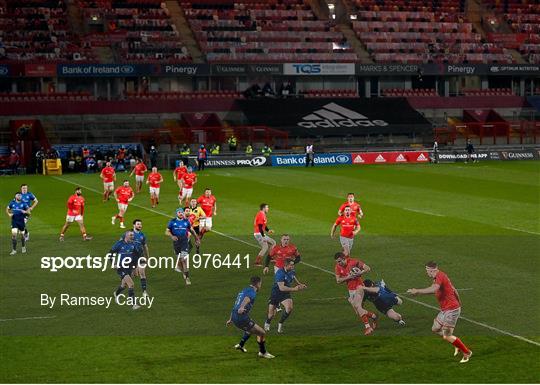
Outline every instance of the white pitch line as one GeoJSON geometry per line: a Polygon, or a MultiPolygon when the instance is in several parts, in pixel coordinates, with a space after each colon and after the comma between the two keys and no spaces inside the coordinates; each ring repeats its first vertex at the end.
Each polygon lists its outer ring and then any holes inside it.
{"type": "MultiPolygon", "coordinates": [[[[460,316],[461,319],[471,323],[491,330],[523,341],[540,347],[540,343],[512,333],[497,328],[484,323],[460,316]]],[[[248,242],[236,237],[225,234],[215,230],[211,231],[229,239],[237,241],[255,248],[259,248],[259,246],[253,243],[248,242]]],[[[63,178],[53,176],[53,178],[74,185],[79,186],[94,192],[101,194],[101,192],[95,189],[79,184],[70,181],[63,178]]],[[[168,214],[139,205],[131,203],[131,205],[163,216],[170,217],[168,214]]],[[[332,271],[301,261],[300,263],[329,274],[333,276],[336,275],[332,271]]],[[[422,306],[436,310],[440,309],[436,307],[407,297],[402,298],[422,306]]]]}
{"type": "Polygon", "coordinates": [[[48,319],[56,318],[56,316],[42,316],[40,317],[24,317],[18,318],[4,319],[0,319],[0,322],[14,321],[29,320],[48,319]]]}
{"type": "Polygon", "coordinates": [[[435,213],[428,211],[421,210],[408,208],[403,208],[403,210],[429,215],[440,217],[445,217],[445,215],[435,213]]]}
{"type": "Polygon", "coordinates": [[[522,232],[536,235],[540,235],[540,233],[538,232],[536,232],[525,230],[512,227],[503,227],[503,228],[514,231],[522,232]]]}

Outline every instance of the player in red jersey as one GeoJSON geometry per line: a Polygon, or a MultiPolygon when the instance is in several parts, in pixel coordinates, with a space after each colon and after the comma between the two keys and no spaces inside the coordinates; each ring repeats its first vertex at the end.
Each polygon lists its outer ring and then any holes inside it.
{"type": "Polygon", "coordinates": [[[203,210],[205,214],[205,218],[200,218],[200,238],[202,238],[205,232],[211,231],[212,227],[212,217],[217,214],[217,208],[216,199],[212,192],[210,188],[206,188],[204,194],[197,199],[197,202],[203,210]]]}
{"type": "Polygon", "coordinates": [[[180,206],[184,206],[183,201],[185,198],[185,206],[188,206],[190,199],[192,195],[194,186],[197,181],[197,175],[193,171],[192,167],[187,167],[187,173],[183,175],[181,179],[182,185],[178,199],[179,199],[180,206]]]}
{"type": "Polygon", "coordinates": [[[106,162],[106,166],[101,170],[100,177],[103,181],[104,190],[103,197],[103,202],[109,200],[111,194],[114,190],[114,181],[116,181],[116,176],[115,171],[110,162],[106,162]]]}
{"type": "Polygon", "coordinates": [[[357,219],[352,213],[351,207],[347,206],[344,209],[344,214],[336,219],[336,220],[332,227],[330,235],[334,239],[334,234],[337,226],[341,226],[340,237],[340,242],[342,246],[344,254],[349,256],[354,243],[354,237],[360,230],[360,225],[357,219]]]}
{"type": "Polygon", "coordinates": [[[136,164],[133,169],[130,175],[132,177],[134,173],[135,174],[136,184],[136,190],[135,188],[136,193],[140,193],[144,179],[145,174],[148,170],[146,165],[145,164],[141,159],[137,159],[136,164]]]}
{"type": "Polygon", "coordinates": [[[114,193],[115,198],[118,203],[118,209],[119,211],[117,215],[111,217],[111,222],[114,226],[116,219],[120,219],[120,228],[125,228],[124,221],[124,216],[127,210],[129,204],[134,197],[134,193],[132,189],[129,185],[129,181],[124,179],[123,185],[117,188],[114,193]]]}
{"type": "Polygon", "coordinates": [[[351,305],[358,316],[363,323],[365,328],[365,335],[372,334],[377,324],[376,322],[377,316],[373,313],[364,309],[362,305],[364,295],[362,275],[367,273],[370,271],[370,267],[363,262],[357,259],[351,258],[342,252],[337,252],[334,257],[336,262],[335,269],[335,275],[337,284],[346,283],[349,292],[349,296],[348,300],[351,305]],[[370,319],[374,323],[370,325],[370,319]]]}
{"type": "Polygon", "coordinates": [[[344,214],[344,210],[347,205],[351,208],[352,214],[360,219],[364,216],[363,212],[359,203],[355,202],[355,194],[353,193],[348,193],[347,196],[347,202],[343,203],[340,207],[338,211],[338,215],[341,216],[344,214]]]}
{"type": "Polygon", "coordinates": [[[261,249],[256,257],[255,266],[262,266],[263,259],[269,249],[271,250],[276,244],[275,240],[274,240],[265,234],[265,230],[269,235],[273,234],[273,230],[270,230],[267,225],[267,214],[269,210],[269,205],[263,202],[260,206],[260,210],[257,214],[254,220],[254,236],[257,241],[261,247],[261,249]]]}
{"type": "Polygon", "coordinates": [[[79,225],[83,240],[87,241],[92,239],[92,237],[87,235],[86,229],[83,222],[84,208],[85,200],[82,194],[81,188],[77,187],[74,194],[70,196],[67,202],[67,212],[66,221],[61,230],[59,241],[64,241],[64,234],[72,222],[76,221],[79,225]]]}
{"type": "Polygon", "coordinates": [[[180,190],[182,189],[182,178],[186,173],[187,175],[187,168],[184,164],[183,161],[179,161],[179,166],[174,169],[173,174],[173,178],[176,183],[177,181],[177,184],[180,190]]]}
{"type": "Polygon", "coordinates": [[[426,294],[434,294],[440,306],[440,311],[434,320],[432,331],[437,334],[442,336],[443,339],[455,346],[454,357],[462,351],[463,357],[459,363],[464,363],[468,362],[473,352],[456,336],[453,333],[461,312],[461,304],[458,292],[454,287],[446,274],[439,270],[436,262],[430,261],[425,266],[427,275],[433,279],[433,284],[429,287],[421,289],[412,288],[406,291],[411,295],[426,294]]]}
{"type": "Polygon", "coordinates": [[[296,265],[300,262],[301,258],[297,248],[294,244],[290,243],[290,236],[287,234],[283,234],[281,237],[280,244],[273,247],[268,254],[265,261],[265,266],[263,270],[263,274],[267,274],[269,270],[269,264],[271,260],[274,264],[274,273],[276,273],[279,269],[284,267],[285,261],[287,259],[292,259],[296,265]]]}
{"type": "Polygon", "coordinates": [[[151,172],[148,177],[146,182],[149,186],[150,197],[151,201],[152,208],[155,208],[159,201],[160,185],[163,181],[162,175],[157,171],[157,167],[152,167],[151,172]]]}

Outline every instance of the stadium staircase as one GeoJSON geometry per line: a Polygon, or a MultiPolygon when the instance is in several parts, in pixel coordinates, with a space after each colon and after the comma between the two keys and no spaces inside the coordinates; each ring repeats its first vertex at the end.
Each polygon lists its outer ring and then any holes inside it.
{"type": "Polygon", "coordinates": [[[204,63],[204,57],[195,38],[191,29],[177,0],[170,0],[165,2],[168,9],[170,13],[170,16],[175,26],[181,37],[183,43],[186,47],[191,57],[195,63],[204,63]]]}
{"type": "Polygon", "coordinates": [[[86,32],[82,15],[81,8],[77,6],[76,2],[67,2],[67,8],[68,22],[73,32],[80,37],[84,35],[86,32]]]}
{"type": "Polygon", "coordinates": [[[328,8],[328,4],[323,0],[308,0],[308,3],[311,9],[316,16],[321,20],[328,20],[330,17],[330,13],[328,8]]]}
{"type": "Polygon", "coordinates": [[[348,23],[342,23],[337,25],[357,55],[361,63],[375,63],[367,51],[365,46],[361,43],[356,34],[352,29],[348,23]]]}
{"type": "Polygon", "coordinates": [[[94,46],[93,51],[98,58],[101,63],[115,63],[117,59],[115,56],[114,52],[111,47],[107,46],[103,46],[105,47],[95,47],[94,46]]]}

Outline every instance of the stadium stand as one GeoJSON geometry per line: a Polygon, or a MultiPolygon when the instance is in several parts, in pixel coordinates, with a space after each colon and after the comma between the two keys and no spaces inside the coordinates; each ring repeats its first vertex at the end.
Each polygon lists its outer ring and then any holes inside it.
{"type": "Polygon", "coordinates": [[[429,2],[414,0],[408,2],[380,0],[349,0],[347,4],[353,19],[352,24],[354,30],[376,62],[433,63],[513,63],[514,59],[507,50],[493,43],[483,42],[480,34],[474,31],[473,24],[467,21],[464,11],[464,0],[435,1],[429,2]]]}
{"type": "Polygon", "coordinates": [[[540,63],[540,6],[538,1],[506,0],[489,0],[483,2],[496,12],[502,15],[503,19],[510,28],[514,35],[516,41],[519,43],[517,48],[521,55],[531,63],[540,63]]]}
{"type": "Polygon", "coordinates": [[[383,96],[392,97],[434,97],[438,96],[436,89],[402,89],[392,88],[390,89],[386,89],[382,90],[383,96]]]}
{"type": "Polygon", "coordinates": [[[70,30],[67,21],[66,3],[62,0],[51,1],[29,0],[0,0],[0,61],[36,62],[81,61],[95,59],[89,44],[81,42],[70,30]]]}
{"type": "Polygon", "coordinates": [[[287,61],[302,62],[308,61],[325,62],[348,62],[357,61],[357,56],[348,45],[345,38],[332,21],[318,20],[306,0],[271,0],[266,2],[245,0],[235,2],[220,0],[197,0],[195,1],[182,1],[181,5],[199,43],[209,62],[254,62],[258,61],[273,62],[287,61]]]}
{"type": "Polygon", "coordinates": [[[92,29],[98,29],[85,36],[85,40],[90,42],[95,46],[105,46],[112,45],[118,56],[118,61],[135,62],[184,62],[192,61],[187,49],[179,38],[179,34],[170,17],[169,11],[161,0],[79,0],[79,5],[82,9],[85,22],[92,29]]]}
{"type": "Polygon", "coordinates": [[[71,92],[61,93],[57,92],[53,93],[27,92],[23,92],[19,93],[0,93],[0,102],[37,102],[60,101],[86,101],[95,100],[93,96],[88,92],[71,92]]]}
{"type": "Polygon", "coordinates": [[[227,98],[236,99],[242,97],[242,93],[234,91],[208,91],[186,92],[147,92],[143,93],[133,92],[127,92],[125,96],[129,99],[156,100],[165,100],[188,99],[196,99],[219,98],[227,98]]]}

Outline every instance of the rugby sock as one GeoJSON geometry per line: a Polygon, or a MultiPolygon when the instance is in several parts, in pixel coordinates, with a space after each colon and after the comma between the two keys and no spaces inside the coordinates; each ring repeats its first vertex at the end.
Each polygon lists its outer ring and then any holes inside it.
{"type": "Polygon", "coordinates": [[[255,263],[257,265],[262,265],[262,257],[261,255],[257,255],[255,263]]]}
{"type": "Polygon", "coordinates": [[[21,238],[21,246],[24,247],[26,246],[26,241],[24,236],[22,237],[21,238]]]}
{"type": "Polygon", "coordinates": [[[265,322],[265,323],[270,324],[272,320],[272,318],[267,318],[265,322]]]}
{"type": "Polygon", "coordinates": [[[16,239],[12,239],[12,249],[15,250],[16,250],[17,246],[17,241],[16,239]]]}
{"type": "Polygon", "coordinates": [[[377,318],[375,314],[372,312],[368,311],[367,316],[372,319],[376,319],[377,318]]]}
{"type": "Polygon", "coordinates": [[[260,353],[264,354],[266,353],[265,342],[264,340],[260,340],[259,342],[258,340],[259,348],[260,353]]]}
{"type": "Polygon", "coordinates": [[[365,328],[367,328],[371,327],[369,323],[369,319],[367,314],[365,314],[361,316],[362,321],[363,321],[365,328]]]}
{"type": "Polygon", "coordinates": [[[246,332],[245,332],[241,339],[239,343],[239,344],[242,348],[250,337],[250,334],[246,332]]]}
{"type": "Polygon", "coordinates": [[[115,294],[117,297],[123,290],[124,292],[124,288],[125,287],[119,286],[116,291],[115,294]]]}
{"type": "Polygon", "coordinates": [[[462,352],[465,354],[466,354],[470,353],[470,351],[466,345],[457,337],[456,338],[454,342],[451,343],[462,352]]]}
{"type": "Polygon", "coordinates": [[[189,271],[185,271],[187,272],[184,272],[184,276],[186,279],[189,278],[189,271]]]}
{"type": "Polygon", "coordinates": [[[133,299],[134,299],[135,295],[134,293],[134,289],[132,288],[128,288],[128,296],[133,299]]]}
{"type": "Polygon", "coordinates": [[[287,318],[289,317],[290,313],[284,310],[282,313],[281,319],[280,319],[279,323],[284,323],[287,318]]]}
{"type": "Polygon", "coordinates": [[[141,287],[143,291],[146,291],[147,286],[147,282],[146,278],[141,278],[141,287]]]}

